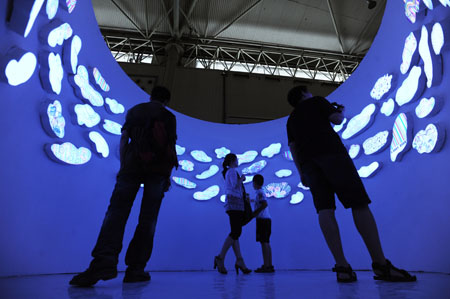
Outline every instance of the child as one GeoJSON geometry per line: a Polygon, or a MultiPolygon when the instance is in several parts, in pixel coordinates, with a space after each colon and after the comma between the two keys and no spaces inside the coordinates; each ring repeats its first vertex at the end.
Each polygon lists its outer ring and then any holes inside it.
{"type": "Polygon", "coordinates": [[[253,215],[256,217],[256,241],[261,243],[264,264],[259,268],[254,271],[257,273],[271,273],[275,272],[274,268],[272,264],[272,254],[271,247],[269,241],[271,233],[271,218],[269,213],[267,201],[263,192],[262,187],[264,183],[264,179],[262,175],[257,174],[253,178],[253,186],[255,190],[255,203],[253,215]]]}

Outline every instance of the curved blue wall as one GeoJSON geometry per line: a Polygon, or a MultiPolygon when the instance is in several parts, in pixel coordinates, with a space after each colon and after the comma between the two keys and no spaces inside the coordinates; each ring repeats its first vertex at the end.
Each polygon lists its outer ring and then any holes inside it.
{"type": "MultiPolygon", "coordinates": [[[[60,95],[45,92],[40,81],[39,65],[29,80],[18,86],[11,86],[4,81],[0,81],[0,126],[3,130],[0,160],[1,169],[0,250],[0,275],[76,272],[86,268],[109,200],[119,165],[117,154],[119,137],[102,131],[99,124],[93,128],[104,136],[110,147],[110,156],[104,159],[94,153],[90,161],[82,166],[65,165],[51,161],[44,150],[46,144],[70,142],[76,145],[91,148],[86,135],[91,129],[77,125],[70,119],[74,105],[83,103],[76,95],[65,70],[60,95]],[[57,100],[61,102],[66,123],[64,139],[51,138],[41,126],[40,113],[44,102],[57,100]]],[[[195,162],[195,170],[189,173],[179,170],[172,174],[198,183],[196,190],[188,190],[174,184],[164,199],[158,222],[153,255],[148,267],[153,270],[176,270],[211,269],[213,256],[217,254],[228,231],[228,220],[218,196],[206,201],[196,201],[192,194],[215,184],[222,186],[220,174],[201,182],[194,176],[209,168],[210,164],[197,162],[188,154],[192,150],[204,150],[219,167],[222,161],[215,157],[214,149],[224,146],[237,153],[253,150],[260,152],[255,161],[266,159],[267,165],[261,173],[265,176],[266,183],[286,181],[293,189],[287,198],[269,200],[273,224],[272,244],[275,267],[285,269],[322,269],[332,267],[333,261],[320,232],[310,193],[297,188],[299,178],[296,172],[288,178],[279,179],[273,174],[280,169],[294,169],[294,164],[282,157],[287,145],[285,130],[286,118],[254,125],[227,125],[205,122],[177,113],[179,144],[188,150],[180,158],[195,162]],[[262,149],[277,141],[282,144],[281,153],[271,158],[261,157],[262,149]],[[302,190],[306,198],[300,204],[290,205],[290,195],[302,190]]],[[[400,162],[390,162],[389,149],[370,156],[363,155],[354,161],[358,168],[378,160],[383,166],[378,173],[364,181],[373,202],[371,206],[377,221],[386,255],[398,265],[414,270],[450,272],[450,240],[448,236],[450,199],[449,176],[449,148],[445,144],[440,152],[421,155],[411,148],[400,162]]],[[[389,92],[389,97],[394,97],[397,89],[406,77],[399,72],[404,41],[408,34],[421,28],[422,24],[434,24],[450,14],[450,9],[439,6],[433,10],[423,11],[416,24],[411,24],[404,15],[404,1],[388,1],[384,19],[371,49],[357,70],[329,99],[344,104],[349,118],[357,114],[368,104],[377,102],[368,95],[378,78],[387,73],[396,74],[397,82],[389,92]]],[[[99,32],[90,1],[79,1],[71,15],[60,5],[56,18],[69,23],[75,34],[81,37],[83,43],[78,62],[87,67],[98,67],[112,90],[102,95],[118,100],[127,109],[149,98],[126,75],[112,57],[99,32]]],[[[14,3],[17,7],[28,1],[2,1],[0,9],[1,35],[0,54],[5,55],[13,46],[35,53],[37,57],[47,50],[62,55],[63,46],[51,48],[39,41],[39,33],[49,22],[43,6],[27,38],[12,31],[8,19],[14,3]]],[[[372,125],[363,133],[343,143],[347,145],[355,143],[362,144],[364,140],[383,130],[391,131],[397,114],[408,111],[413,119],[413,135],[430,123],[440,123],[444,128],[449,126],[449,108],[447,104],[433,117],[422,119],[413,116],[417,101],[400,107],[391,117],[377,114],[372,125]]],[[[351,213],[338,205],[337,215],[346,254],[354,268],[370,268],[370,258],[352,222],[351,213]]],[[[249,267],[259,266],[262,259],[259,245],[255,241],[255,228],[252,222],[244,230],[241,240],[242,251],[249,267]]],[[[444,70],[441,84],[424,90],[423,97],[435,96],[446,102],[449,76],[444,70]]],[[[127,226],[124,244],[125,249],[135,228],[140,198],[139,194],[127,226]]],[[[101,118],[123,123],[125,114],[111,115],[102,107],[94,107],[101,118]]],[[[447,69],[448,51],[442,54],[443,70],[447,69]]],[[[230,252],[226,264],[235,262],[230,252]]],[[[119,270],[124,270],[122,254],[119,270]]]]}

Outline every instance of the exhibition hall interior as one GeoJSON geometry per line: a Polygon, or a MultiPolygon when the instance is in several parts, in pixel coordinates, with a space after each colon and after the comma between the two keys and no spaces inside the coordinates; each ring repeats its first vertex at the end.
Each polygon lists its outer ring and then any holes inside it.
{"type": "MultiPolygon", "coordinates": [[[[450,124],[450,35],[450,0],[78,0],[1,0],[0,5],[0,126],[4,130],[1,147],[0,298],[285,298],[449,298],[450,290],[450,150],[446,137],[450,124]],[[176,156],[179,164],[166,179],[171,185],[164,194],[154,230],[153,250],[144,270],[152,276],[145,281],[126,282],[126,251],[138,225],[145,184],[136,187],[137,195],[126,223],[116,277],[99,277],[89,288],[69,284],[74,275],[87,270],[103,223],[121,164],[121,144],[127,112],[137,104],[149,102],[154,86],[166,87],[172,94],[167,108],[176,118],[176,156]],[[301,179],[285,126],[292,109],[287,100],[288,91],[297,86],[306,86],[313,96],[320,96],[345,107],[341,124],[330,123],[332,133],[339,136],[369,196],[384,254],[395,266],[417,276],[417,281],[401,282],[374,280],[371,256],[351,214],[336,197],[336,216],[344,253],[358,280],[343,284],[332,270],[336,263],[322,232],[310,187],[301,179]],[[235,243],[222,260],[218,255],[230,230],[230,219],[226,212],[229,196],[222,173],[224,158],[231,153],[237,154],[236,169],[242,176],[242,185],[251,198],[255,195],[253,179],[262,174],[264,180],[261,189],[270,211],[271,224],[270,245],[274,271],[262,271],[263,254],[256,234],[258,218],[241,227],[240,251],[251,274],[235,271],[235,243]],[[225,275],[217,271],[218,259],[229,272],[225,275]]],[[[317,128],[306,126],[303,131],[320,132],[317,128]]]]}

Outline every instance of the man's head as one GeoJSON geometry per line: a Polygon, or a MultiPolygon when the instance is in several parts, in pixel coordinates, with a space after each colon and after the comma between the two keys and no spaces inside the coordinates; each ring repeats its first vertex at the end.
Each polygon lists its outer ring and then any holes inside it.
{"type": "Polygon", "coordinates": [[[299,102],[312,96],[309,92],[306,86],[297,86],[295,87],[294,87],[288,92],[287,99],[290,105],[294,107],[296,107],[299,102]]]}
{"type": "Polygon", "coordinates": [[[165,105],[166,105],[169,103],[171,96],[170,91],[166,88],[162,86],[155,86],[152,90],[150,100],[153,101],[159,102],[165,105]]]}

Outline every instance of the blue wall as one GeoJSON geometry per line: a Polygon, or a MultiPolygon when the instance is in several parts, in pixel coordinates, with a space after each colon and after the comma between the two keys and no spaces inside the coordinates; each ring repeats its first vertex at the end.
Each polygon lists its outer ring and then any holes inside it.
{"type": "MultiPolygon", "coordinates": [[[[0,212],[0,253],[0,275],[73,272],[86,268],[109,200],[118,166],[117,151],[119,137],[103,132],[97,127],[110,145],[111,155],[105,159],[94,155],[87,164],[80,166],[63,165],[50,160],[43,149],[45,144],[69,141],[78,146],[91,147],[85,136],[90,130],[72,123],[70,117],[71,106],[83,103],[75,94],[65,72],[60,96],[52,95],[43,90],[37,69],[29,81],[16,87],[0,81],[0,126],[3,130],[0,185],[2,205],[0,212]],[[57,99],[61,102],[66,120],[66,136],[61,140],[49,137],[41,127],[39,110],[43,101],[57,99]]],[[[450,241],[448,237],[450,189],[448,185],[449,169],[449,147],[445,145],[439,153],[420,155],[413,149],[406,153],[401,162],[390,162],[388,149],[379,154],[359,157],[354,162],[359,167],[379,160],[384,166],[375,176],[364,181],[373,202],[371,206],[376,217],[386,255],[397,264],[408,269],[450,272],[450,241]]],[[[195,175],[208,168],[209,164],[195,162],[195,172],[189,173],[179,170],[173,173],[197,182],[197,190],[187,190],[174,184],[164,199],[158,222],[153,256],[148,266],[151,270],[211,269],[213,256],[217,254],[228,231],[228,220],[218,196],[208,201],[200,202],[193,199],[192,194],[215,184],[222,186],[220,174],[204,181],[195,180],[195,175]]],[[[275,267],[286,269],[322,269],[332,267],[333,261],[320,232],[310,194],[306,190],[304,201],[297,205],[288,204],[291,194],[301,190],[296,187],[300,177],[296,174],[284,179],[278,179],[273,172],[283,168],[295,169],[293,163],[286,160],[281,154],[267,159],[268,165],[262,172],[267,183],[286,181],[293,187],[288,198],[269,200],[273,224],[272,243],[275,267]]],[[[404,40],[410,32],[419,28],[422,22],[431,24],[450,14],[450,8],[438,7],[413,25],[406,19],[402,1],[388,1],[383,22],[371,49],[356,72],[328,99],[345,104],[348,119],[373,101],[368,94],[378,78],[386,73],[396,73],[399,82],[390,93],[392,97],[406,76],[399,73],[404,40]]],[[[194,161],[188,152],[197,149],[204,150],[220,166],[220,159],[215,158],[214,149],[225,145],[237,154],[249,150],[260,151],[272,143],[282,142],[282,151],[287,150],[285,131],[286,118],[254,125],[225,125],[200,121],[177,113],[179,144],[187,148],[186,153],[178,158],[194,161]]],[[[70,15],[60,7],[56,17],[71,24],[75,33],[84,41],[78,62],[87,67],[98,67],[112,89],[103,95],[117,99],[127,109],[149,98],[123,72],[110,54],[99,32],[90,1],[78,1],[76,8],[70,15]]],[[[48,22],[43,7],[27,39],[8,28],[7,15],[14,1],[2,1],[0,9],[0,33],[3,39],[0,48],[2,56],[13,46],[37,53],[48,50],[62,54],[62,46],[51,49],[38,41],[38,33],[48,22]]],[[[352,222],[351,213],[338,205],[337,215],[346,252],[353,268],[370,268],[370,258],[352,222]]],[[[396,115],[400,112],[414,112],[416,102],[401,107],[393,116],[387,117],[378,113],[373,124],[367,131],[344,144],[359,143],[383,130],[391,130],[396,115]]],[[[262,260],[259,244],[255,243],[255,228],[252,222],[244,230],[241,240],[242,251],[249,267],[259,266],[262,260]]],[[[449,107],[445,104],[435,117],[420,120],[414,117],[414,134],[431,122],[449,127],[449,107]]],[[[442,84],[425,90],[423,97],[435,96],[447,101],[446,89],[449,75],[444,71],[442,84]]],[[[135,228],[140,198],[138,194],[126,231],[124,242],[125,249],[135,228]]],[[[124,115],[109,115],[103,107],[94,108],[102,117],[123,123],[124,115]]],[[[443,70],[447,69],[448,52],[443,53],[443,70]]],[[[230,266],[235,259],[230,252],[226,264],[230,266]]],[[[122,254],[119,270],[124,270],[122,254]]],[[[259,154],[255,161],[263,159],[259,154]]]]}

